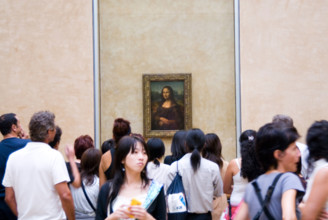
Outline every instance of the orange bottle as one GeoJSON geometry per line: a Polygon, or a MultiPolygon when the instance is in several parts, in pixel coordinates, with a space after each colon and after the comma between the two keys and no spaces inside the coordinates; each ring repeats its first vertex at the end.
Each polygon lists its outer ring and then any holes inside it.
{"type": "MultiPolygon", "coordinates": [[[[141,205],[141,202],[133,198],[131,201],[130,205],[132,206],[137,205],[141,205]]],[[[129,215],[129,218],[134,218],[134,216],[133,215],[129,215]]]]}

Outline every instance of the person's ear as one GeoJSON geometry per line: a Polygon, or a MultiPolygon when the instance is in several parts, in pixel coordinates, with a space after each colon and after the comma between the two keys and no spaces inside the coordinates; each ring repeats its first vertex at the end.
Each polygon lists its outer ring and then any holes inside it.
{"type": "Polygon", "coordinates": [[[16,133],[18,126],[14,124],[12,124],[11,129],[12,132],[16,133]]]}
{"type": "Polygon", "coordinates": [[[274,154],[274,158],[277,160],[283,159],[282,158],[284,154],[281,150],[275,150],[273,154],[274,154]]]}

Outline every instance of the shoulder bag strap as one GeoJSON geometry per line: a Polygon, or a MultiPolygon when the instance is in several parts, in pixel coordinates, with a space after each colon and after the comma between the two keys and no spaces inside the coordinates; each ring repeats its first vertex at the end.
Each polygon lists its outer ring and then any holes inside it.
{"type": "Polygon", "coordinates": [[[84,194],[87,200],[87,201],[93,210],[96,211],[96,209],[91,202],[85,190],[85,188],[82,180],[81,182],[81,186],[84,194]]]}
{"type": "Polygon", "coordinates": [[[261,209],[256,215],[253,219],[254,220],[258,220],[262,213],[264,211],[269,220],[274,220],[273,216],[272,216],[267,207],[271,199],[272,194],[279,179],[282,175],[284,173],[279,173],[275,178],[272,184],[269,188],[267,192],[264,201],[260,193],[261,191],[256,181],[256,179],[252,184],[255,189],[256,194],[258,199],[259,199],[261,205],[262,205],[261,209]]]}
{"type": "Polygon", "coordinates": [[[181,183],[183,188],[183,192],[185,199],[187,210],[188,208],[188,204],[185,191],[183,184],[182,177],[179,172],[178,167],[178,159],[177,161],[177,170],[176,175],[179,175],[181,178],[181,183]]]}

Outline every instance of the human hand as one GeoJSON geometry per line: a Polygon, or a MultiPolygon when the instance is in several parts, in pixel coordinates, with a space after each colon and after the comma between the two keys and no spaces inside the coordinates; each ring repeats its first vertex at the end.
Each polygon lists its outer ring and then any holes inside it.
{"type": "Polygon", "coordinates": [[[321,220],[327,220],[328,218],[328,213],[327,210],[326,212],[324,208],[320,213],[320,214],[318,219],[321,220]]]}
{"type": "Polygon", "coordinates": [[[73,146],[68,144],[66,144],[65,147],[65,153],[68,159],[71,160],[71,159],[74,160],[75,155],[75,151],[73,146]]]}
{"type": "Polygon", "coordinates": [[[169,122],[169,120],[163,117],[160,117],[159,121],[160,119],[160,124],[161,122],[163,126],[163,124],[168,124],[169,122]]]}
{"type": "Polygon", "coordinates": [[[154,220],[154,219],[142,206],[138,205],[133,205],[135,206],[130,206],[129,208],[130,212],[134,217],[135,218],[139,220],[154,220]]]}
{"type": "Polygon", "coordinates": [[[29,135],[26,133],[25,132],[22,128],[21,130],[22,131],[18,134],[19,138],[24,139],[29,139],[29,135]]]}
{"type": "Polygon", "coordinates": [[[131,214],[130,210],[129,212],[129,207],[131,206],[125,205],[121,205],[118,209],[114,210],[116,211],[114,212],[108,216],[105,220],[113,220],[124,219],[128,219],[131,214]]]}

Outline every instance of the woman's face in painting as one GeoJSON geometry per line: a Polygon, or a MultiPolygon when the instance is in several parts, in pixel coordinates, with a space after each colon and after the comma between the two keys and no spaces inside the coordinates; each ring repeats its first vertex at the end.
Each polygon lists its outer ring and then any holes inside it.
{"type": "Polygon", "coordinates": [[[170,99],[170,90],[168,88],[164,88],[162,92],[163,98],[166,100],[170,99]]]}

